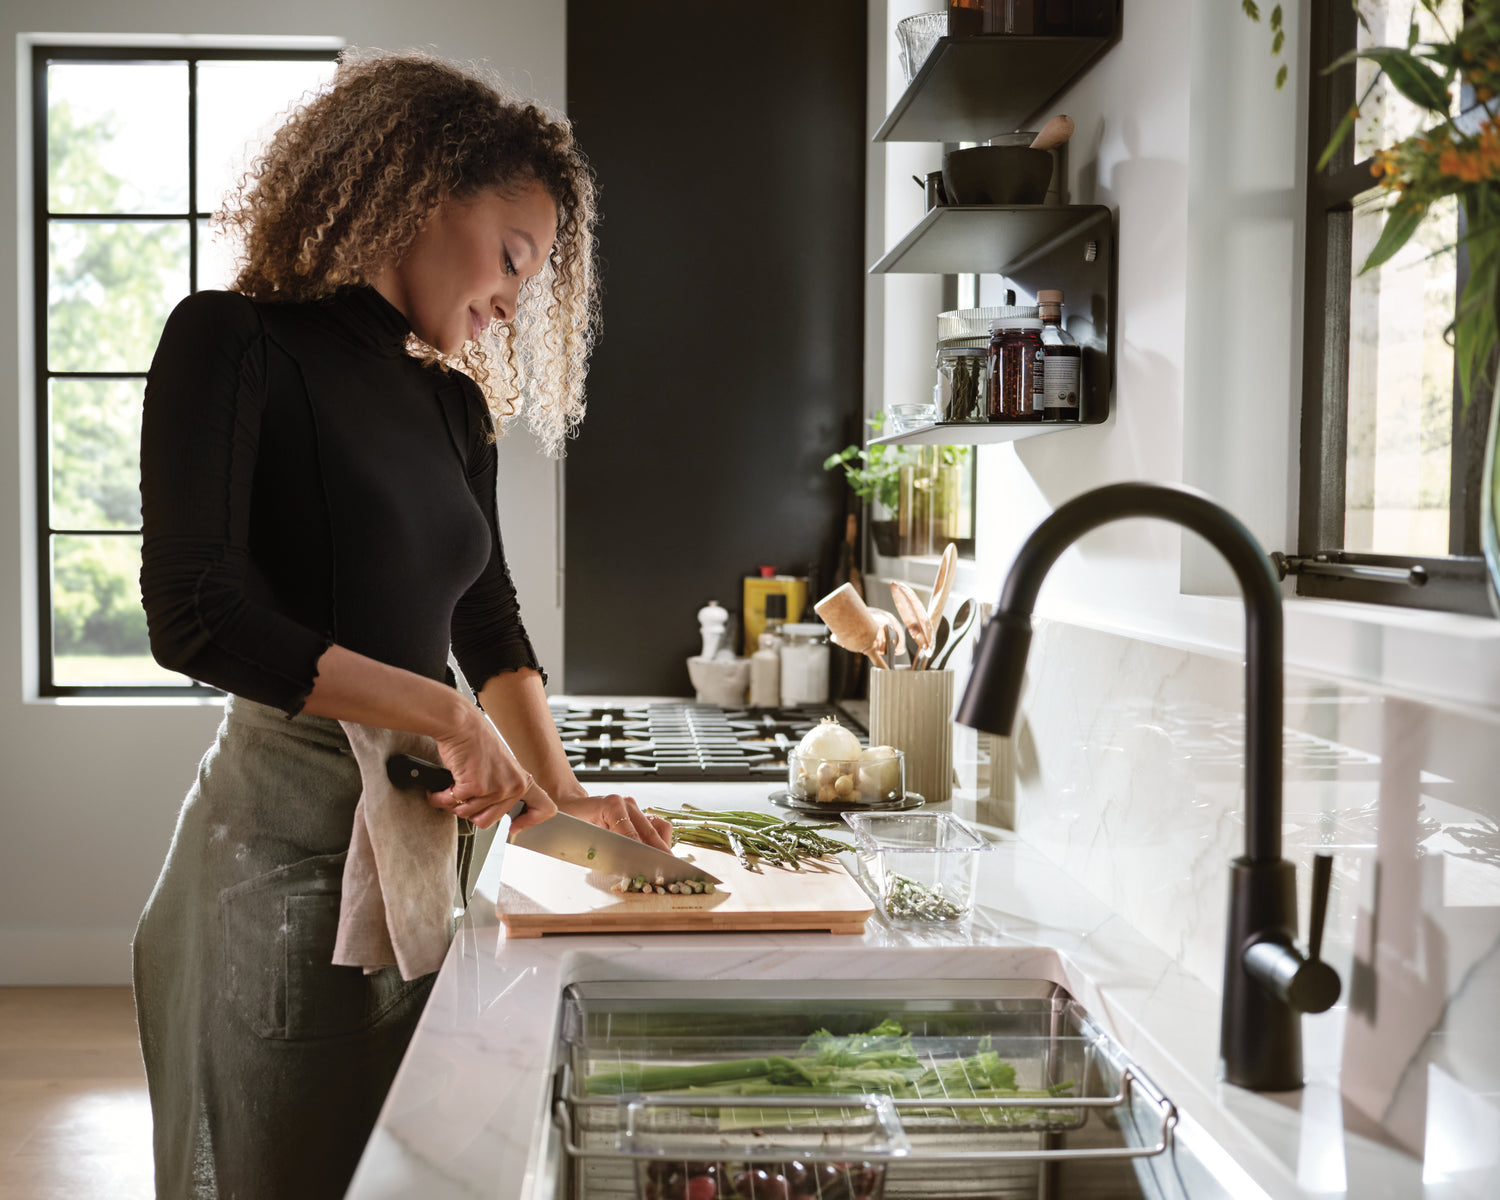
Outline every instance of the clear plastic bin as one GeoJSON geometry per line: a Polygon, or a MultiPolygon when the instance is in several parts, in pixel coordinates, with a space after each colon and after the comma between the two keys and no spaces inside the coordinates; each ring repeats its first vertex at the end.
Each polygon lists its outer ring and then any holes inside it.
{"type": "Polygon", "coordinates": [[[640,1200],[875,1200],[883,1196],[886,1161],[910,1150],[890,1099],[884,1096],[816,1096],[817,1108],[791,1108],[752,1102],[737,1106],[720,1099],[712,1121],[703,1120],[704,1101],[663,1102],[660,1097],[621,1100],[619,1150],[637,1161],[637,1195],[640,1200]]]}
{"type": "Polygon", "coordinates": [[[856,838],[861,868],[869,881],[885,920],[898,925],[952,924],[964,921],[972,915],[980,855],[991,847],[975,830],[948,812],[920,812],[916,813],[843,813],[856,838]]]}

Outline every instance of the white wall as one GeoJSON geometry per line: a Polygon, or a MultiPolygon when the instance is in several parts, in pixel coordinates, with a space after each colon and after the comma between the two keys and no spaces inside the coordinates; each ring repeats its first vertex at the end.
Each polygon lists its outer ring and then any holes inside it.
{"type": "MultiPolygon", "coordinates": [[[[525,93],[559,109],[564,101],[565,7],[563,0],[450,0],[440,5],[414,5],[405,0],[264,0],[252,5],[210,0],[9,0],[0,9],[0,34],[15,50],[0,84],[0,127],[17,132],[0,170],[0,228],[14,233],[0,240],[0,364],[0,441],[0,462],[12,463],[11,482],[0,494],[0,740],[5,764],[0,842],[0,983],[121,983],[129,979],[129,938],[164,857],[178,808],[220,717],[215,704],[36,702],[35,693],[32,418],[30,375],[30,247],[28,111],[29,33],[331,37],[378,48],[426,47],[450,56],[488,60],[525,93]]],[[[527,434],[519,431],[501,445],[501,500],[507,547],[529,627],[543,661],[560,673],[562,654],[558,570],[557,467],[534,453],[527,434]]]]}

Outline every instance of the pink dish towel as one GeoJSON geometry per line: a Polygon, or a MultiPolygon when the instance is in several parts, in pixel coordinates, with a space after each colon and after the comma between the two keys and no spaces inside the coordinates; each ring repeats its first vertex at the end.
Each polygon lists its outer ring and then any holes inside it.
{"type": "Polygon", "coordinates": [[[353,832],[343,874],[341,909],[332,964],[362,967],[367,974],[395,964],[406,981],[439,970],[453,934],[458,829],[456,817],[431,807],[420,790],[396,788],[387,777],[386,763],[391,754],[406,752],[436,762],[440,760],[434,740],[423,736],[341,721],[361,773],[362,793],[355,810],[353,832]]]}

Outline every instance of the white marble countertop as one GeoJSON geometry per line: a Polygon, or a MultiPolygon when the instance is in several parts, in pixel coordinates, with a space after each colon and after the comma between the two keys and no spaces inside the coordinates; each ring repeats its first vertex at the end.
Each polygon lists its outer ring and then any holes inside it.
{"type": "MultiPolygon", "coordinates": [[[[496,842],[347,1196],[354,1200],[402,1197],[540,1200],[537,1191],[560,994],[569,982],[592,979],[1042,978],[1064,986],[1134,1057],[1183,1114],[1180,1135],[1246,1195],[1386,1197],[1423,1196],[1421,1161],[1346,1126],[1336,1073],[1342,1045],[1342,1010],[1304,1019],[1304,1051],[1310,1086],[1298,1093],[1259,1096],[1217,1081],[1219,994],[1180,969],[1159,949],[1026,843],[1009,834],[988,831],[996,844],[982,865],[978,912],[965,931],[897,932],[872,916],[864,935],[727,933],[566,936],[507,940],[493,910],[504,844],[496,842]]],[[[766,784],[632,784],[632,793],[645,805],[768,808],[766,784]]],[[[974,806],[960,795],[947,808],[971,818],[974,806]]]]}

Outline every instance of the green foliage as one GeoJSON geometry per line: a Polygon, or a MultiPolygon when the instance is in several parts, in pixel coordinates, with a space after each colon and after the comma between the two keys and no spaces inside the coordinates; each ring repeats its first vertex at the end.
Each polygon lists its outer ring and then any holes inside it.
{"type": "Polygon", "coordinates": [[[1444,29],[1439,0],[1419,0],[1432,25],[1426,41],[1416,19],[1409,24],[1405,46],[1371,46],[1349,52],[1324,69],[1327,74],[1363,59],[1379,68],[1359,103],[1345,113],[1319,160],[1318,170],[1325,168],[1352,131],[1360,110],[1383,77],[1398,93],[1433,117],[1431,126],[1373,154],[1371,171],[1392,199],[1381,235],[1361,268],[1361,274],[1380,268],[1409,242],[1443,198],[1456,195],[1466,214],[1469,275],[1454,319],[1446,331],[1455,347],[1463,402],[1466,406],[1476,387],[1488,387],[1487,368],[1497,341],[1497,300],[1500,296],[1500,126],[1495,115],[1494,97],[1500,94],[1500,0],[1471,0],[1459,27],[1444,29]],[[1467,128],[1452,119],[1453,93],[1457,84],[1466,83],[1489,112],[1467,128]]]}
{"type": "Polygon", "coordinates": [[[63,535],[54,538],[53,594],[54,600],[54,649],[56,654],[137,654],[147,643],[146,620],[139,593],[140,540],[135,537],[82,538],[63,535]]]}
{"type": "MultiPolygon", "coordinates": [[[[146,370],[169,308],[186,289],[186,225],[121,221],[109,223],[53,223],[48,291],[48,367],[53,370],[146,370]]],[[[136,381],[62,380],[51,385],[52,528],[133,530],[139,528],[139,478],[140,384],[136,381]]],[[[140,537],[56,535],[53,540],[54,651],[58,655],[143,655],[147,646],[145,617],[139,598],[140,537]]],[[[48,176],[52,196],[65,197],[69,211],[110,211],[120,204],[128,183],[104,168],[97,148],[114,136],[113,120],[80,121],[66,101],[52,104],[48,114],[48,176]]]]}
{"type": "MultiPolygon", "coordinates": [[[[900,447],[875,445],[864,448],[852,444],[825,459],[823,466],[826,471],[842,466],[848,483],[858,497],[878,503],[888,510],[894,511],[899,503],[899,475],[903,457],[900,447]]],[[[885,416],[881,413],[866,420],[875,436],[880,436],[885,416]]]]}
{"type": "MultiPolygon", "coordinates": [[[[938,463],[947,467],[967,461],[971,448],[966,446],[908,447],[882,445],[859,446],[852,444],[826,458],[822,467],[828,471],[842,466],[851,489],[862,499],[875,502],[892,513],[898,508],[900,494],[900,472],[903,466],[916,465],[918,449],[936,449],[938,463]]],[[[879,437],[884,425],[884,412],[866,419],[873,436],[879,437]]]]}
{"type": "MultiPolygon", "coordinates": [[[[1273,57],[1280,57],[1285,44],[1285,30],[1283,24],[1283,12],[1281,4],[1277,4],[1271,11],[1268,25],[1272,34],[1271,53],[1273,57]]],[[[1242,0],[1242,8],[1246,16],[1252,21],[1258,23],[1260,19],[1260,10],[1254,0],[1242,0]]],[[[1275,74],[1275,86],[1278,91],[1284,86],[1288,71],[1287,64],[1282,63],[1275,74]]]]}

